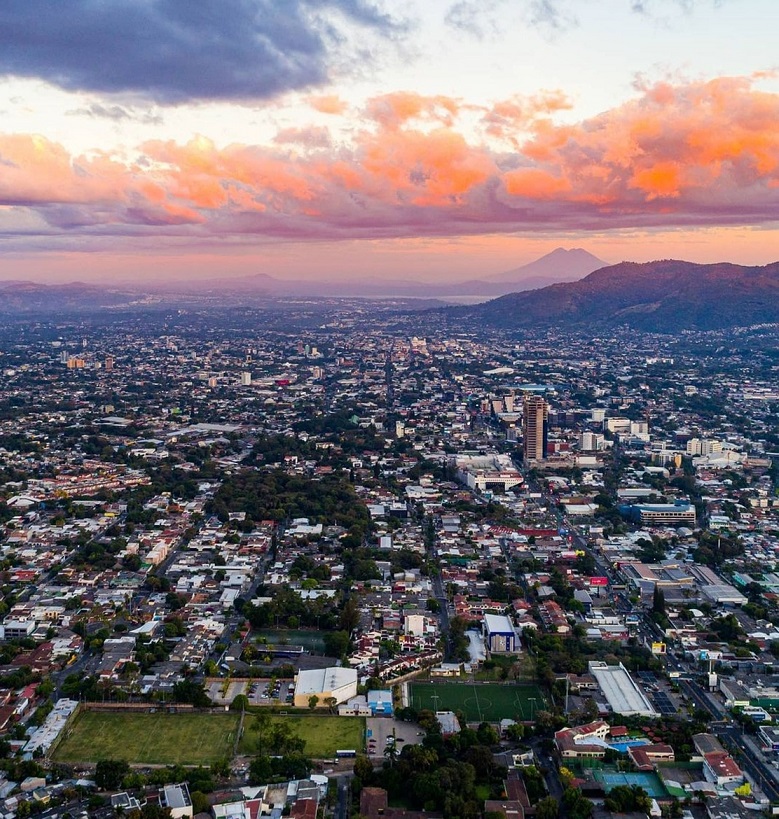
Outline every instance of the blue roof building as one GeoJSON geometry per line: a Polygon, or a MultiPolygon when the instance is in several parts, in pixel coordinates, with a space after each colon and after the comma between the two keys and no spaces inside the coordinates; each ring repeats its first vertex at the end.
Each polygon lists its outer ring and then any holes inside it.
{"type": "Polygon", "coordinates": [[[391,690],[372,690],[367,693],[367,703],[373,716],[392,716],[393,712],[393,703],[391,690]]]}

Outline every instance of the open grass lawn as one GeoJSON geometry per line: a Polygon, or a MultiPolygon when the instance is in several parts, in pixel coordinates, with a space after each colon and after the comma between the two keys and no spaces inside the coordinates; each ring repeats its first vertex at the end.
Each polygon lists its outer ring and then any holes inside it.
{"type": "Polygon", "coordinates": [[[444,683],[410,683],[410,705],[414,708],[419,709],[463,711],[468,722],[496,722],[504,718],[526,721],[532,720],[535,713],[545,707],[545,700],[538,686],[531,684],[502,684],[459,682],[448,682],[444,683]]]}
{"type": "Polygon", "coordinates": [[[236,714],[164,713],[124,713],[93,711],[83,711],[68,728],[54,755],[55,760],[61,762],[96,762],[102,759],[123,759],[133,764],[169,764],[206,765],[218,760],[231,757],[240,717],[236,714]]]}
{"type": "MultiPolygon", "coordinates": [[[[334,758],[337,750],[351,749],[361,752],[365,745],[365,719],[357,717],[340,717],[327,715],[297,716],[289,716],[273,715],[271,721],[284,721],[291,725],[294,732],[305,741],[305,754],[314,759],[334,758]]],[[[256,733],[251,730],[251,716],[247,714],[244,733],[239,744],[239,753],[252,754],[256,752],[256,733]]]]}

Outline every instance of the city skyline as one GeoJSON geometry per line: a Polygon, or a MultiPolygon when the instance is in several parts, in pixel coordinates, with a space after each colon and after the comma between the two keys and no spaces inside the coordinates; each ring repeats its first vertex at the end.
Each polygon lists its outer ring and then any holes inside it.
{"type": "Polygon", "coordinates": [[[560,247],[583,247],[609,263],[667,258],[761,264],[775,260],[779,237],[779,87],[770,24],[777,11],[767,0],[704,2],[610,0],[595,7],[572,0],[407,3],[307,2],[199,3],[197,15],[160,2],[134,8],[115,2],[68,12],[40,0],[8,4],[1,12],[0,226],[3,278],[117,281],[245,276],[260,273],[283,278],[462,280],[500,273],[560,247]]]}

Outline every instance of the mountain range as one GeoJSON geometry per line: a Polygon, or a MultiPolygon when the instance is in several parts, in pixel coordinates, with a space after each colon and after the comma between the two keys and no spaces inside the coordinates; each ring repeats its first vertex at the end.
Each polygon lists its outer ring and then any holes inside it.
{"type": "Polygon", "coordinates": [[[664,260],[645,263],[625,262],[596,270],[579,281],[555,284],[541,289],[511,294],[469,308],[447,308],[457,315],[487,325],[508,329],[534,328],[552,326],[577,328],[627,325],[649,331],[672,332],[684,329],[714,330],[729,327],[779,322],[779,261],[764,266],[748,267],[728,263],[700,264],[676,260],[664,260]]]}
{"type": "Polygon", "coordinates": [[[287,297],[385,297],[438,298],[472,296],[490,297],[541,287],[557,282],[576,280],[605,265],[603,261],[583,249],[573,248],[569,250],[558,248],[544,256],[520,267],[487,277],[459,282],[428,282],[398,279],[389,281],[369,276],[355,281],[301,280],[282,280],[263,273],[249,276],[207,281],[172,282],[156,285],[155,292],[166,293],[181,292],[190,293],[243,293],[270,298],[287,297]]]}
{"type": "MultiPolygon", "coordinates": [[[[563,281],[535,289],[528,289],[468,307],[437,307],[448,297],[431,285],[408,282],[409,291],[379,283],[370,288],[339,290],[337,284],[284,283],[265,275],[180,289],[173,284],[155,289],[142,283],[109,288],[80,282],[52,285],[21,281],[0,281],[0,312],[7,314],[39,312],[56,313],[113,308],[181,305],[185,303],[242,304],[283,305],[288,299],[392,296],[399,301],[390,309],[446,309],[451,317],[485,326],[512,329],[548,327],[589,328],[628,325],[641,330],[671,332],[687,329],[708,330],[779,322],[779,262],[751,267],[727,263],[697,264],[676,259],[642,263],[625,262],[600,268],[575,281],[563,281]]],[[[513,288],[557,276],[573,276],[596,259],[582,250],[558,250],[540,260],[499,276],[509,278],[526,274],[521,285],[506,283],[513,288]]]]}

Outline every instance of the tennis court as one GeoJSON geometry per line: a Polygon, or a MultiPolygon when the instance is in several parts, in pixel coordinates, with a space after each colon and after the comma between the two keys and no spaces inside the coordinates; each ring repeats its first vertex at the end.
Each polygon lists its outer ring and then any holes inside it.
{"type": "Polygon", "coordinates": [[[518,721],[532,721],[536,713],[545,708],[545,700],[538,686],[529,684],[459,683],[445,682],[447,683],[410,683],[409,704],[417,710],[427,709],[435,711],[447,711],[462,712],[468,722],[497,722],[503,719],[514,719],[518,721]]]}
{"type": "Polygon", "coordinates": [[[658,776],[653,773],[602,771],[594,771],[594,778],[602,784],[606,793],[618,786],[630,786],[635,785],[644,789],[651,798],[667,798],[667,792],[658,776]]]}

